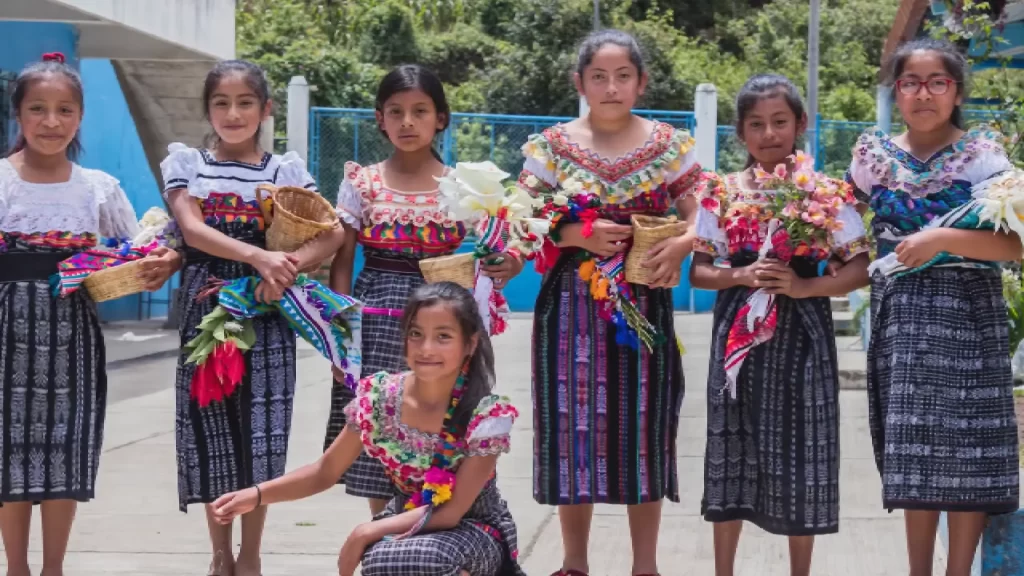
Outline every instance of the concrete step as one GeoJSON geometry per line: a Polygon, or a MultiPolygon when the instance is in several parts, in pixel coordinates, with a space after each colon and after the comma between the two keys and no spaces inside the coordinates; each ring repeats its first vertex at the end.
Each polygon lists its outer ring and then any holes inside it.
{"type": "Polygon", "coordinates": [[[854,321],[854,312],[850,310],[844,311],[833,311],[833,315],[834,331],[837,336],[854,336],[859,335],[859,328],[854,321]]]}

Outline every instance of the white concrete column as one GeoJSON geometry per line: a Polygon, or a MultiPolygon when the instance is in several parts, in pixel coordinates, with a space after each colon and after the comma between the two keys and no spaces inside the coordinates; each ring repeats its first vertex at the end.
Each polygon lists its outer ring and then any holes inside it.
{"type": "Polygon", "coordinates": [[[891,132],[892,115],[893,99],[892,88],[884,85],[877,86],[876,97],[876,125],[883,131],[887,133],[891,132]]]}
{"type": "Polygon", "coordinates": [[[697,87],[695,97],[695,128],[696,152],[697,160],[704,169],[716,169],[717,153],[717,89],[713,84],[705,83],[697,87]]]}
{"type": "Polygon", "coordinates": [[[261,123],[261,133],[259,145],[262,150],[268,152],[274,153],[274,116],[270,115],[261,123]]]}
{"type": "Polygon", "coordinates": [[[288,87],[287,118],[287,130],[288,150],[297,152],[304,160],[308,160],[309,118],[310,86],[303,76],[293,76],[290,81],[288,87]]]}

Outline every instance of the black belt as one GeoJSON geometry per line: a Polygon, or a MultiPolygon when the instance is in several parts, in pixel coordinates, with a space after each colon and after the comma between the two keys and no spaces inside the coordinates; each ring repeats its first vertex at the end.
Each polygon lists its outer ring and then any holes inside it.
{"type": "Polygon", "coordinates": [[[58,263],[72,256],[75,252],[67,251],[58,252],[18,252],[0,253],[0,283],[21,282],[43,280],[48,280],[50,276],[56,273],[58,263]]]}
{"type": "Polygon", "coordinates": [[[389,258],[378,256],[367,256],[365,259],[364,268],[367,269],[409,275],[422,276],[422,273],[416,260],[405,258],[389,258]]]}

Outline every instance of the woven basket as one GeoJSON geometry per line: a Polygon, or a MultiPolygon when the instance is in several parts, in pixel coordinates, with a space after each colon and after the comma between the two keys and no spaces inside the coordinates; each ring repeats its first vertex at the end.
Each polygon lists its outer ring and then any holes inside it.
{"type": "Polygon", "coordinates": [[[626,282],[643,285],[649,285],[648,275],[649,271],[646,267],[647,253],[662,240],[684,234],[686,229],[686,222],[677,220],[674,216],[666,218],[642,215],[633,215],[631,219],[633,231],[633,244],[626,258],[625,267],[626,282]]]}
{"type": "Polygon", "coordinates": [[[302,188],[286,186],[278,187],[264,184],[257,187],[257,193],[267,226],[266,243],[267,249],[273,251],[292,252],[322,233],[338,226],[339,220],[333,206],[319,194],[302,188]],[[264,206],[262,200],[262,192],[268,192],[273,200],[273,208],[268,211],[264,206]]]}
{"type": "Polygon", "coordinates": [[[427,283],[453,282],[469,290],[473,290],[475,283],[475,259],[472,253],[465,253],[420,260],[419,266],[427,283]]]}
{"type": "Polygon", "coordinates": [[[102,302],[144,292],[144,281],[137,277],[141,267],[141,259],[90,273],[82,283],[95,302],[102,302]]]}

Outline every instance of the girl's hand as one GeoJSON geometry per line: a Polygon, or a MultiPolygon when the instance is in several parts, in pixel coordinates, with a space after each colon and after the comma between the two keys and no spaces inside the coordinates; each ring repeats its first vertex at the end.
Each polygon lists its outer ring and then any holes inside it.
{"type": "Polygon", "coordinates": [[[648,276],[648,285],[652,288],[668,288],[677,284],[681,274],[682,263],[692,250],[692,239],[685,236],[666,238],[657,244],[648,252],[645,267],[651,271],[648,276]]]}
{"type": "Polygon", "coordinates": [[[339,554],[338,565],[338,570],[339,576],[352,576],[359,565],[361,561],[366,549],[370,544],[364,524],[357,527],[349,536],[346,540],[339,554]]]}
{"type": "Polygon", "coordinates": [[[763,259],[755,262],[749,265],[738,269],[736,279],[738,285],[745,286],[751,288],[759,288],[763,287],[761,283],[762,274],[771,270],[780,270],[789,269],[786,265],[775,259],[763,259]]]}
{"type": "Polygon", "coordinates": [[[236,516],[243,515],[250,512],[256,508],[259,497],[258,490],[254,487],[226,494],[217,499],[212,505],[213,514],[216,521],[223,525],[230,524],[236,516]]]}
{"type": "Polygon", "coordinates": [[[258,302],[270,304],[282,300],[285,288],[278,287],[278,285],[261,280],[259,281],[255,290],[255,297],[258,302]]]}
{"type": "Polygon", "coordinates": [[[909,268],[916,268],[926,263],[938,254],[944,250],[942,233],[942,229],[931,229],[920,231],[911,235],[896,246],[895,253],[900,263],[909,268]]]}
{"type": "Polygon", "coordinates": [[[283,289],[290,286],[294,283],[298,273],[297,265],[300,261],[294,255],[282,252],[273,252],[260,249],[250,264],[257,270],[262,279],[276,285],[275,288],[283,289]]]}
{"type": "Polygon", "coordinates": [[[833,256],[829,259],[825,269],[825,273],[829,276],[834,278],[838,276],[838,271],[846,264],[839,259],[833,256]]]}
{"type": "Polygon", "coordinates": [[[587,238],[582,237],[582,226],[579,226],[579,237],[575,245],[603,258],[608,258],[627,249],[627,240],[633,235],[631,226],[617,224],[607,219],[598,219],[593,224],[591,237],[587,238]]]}
{"type": "Polygon", "coordinates": [[[489,277],[494,281],[495,287],[499,289],[504,288],[509,280],[519,274],[523,268],[522,262],[517,258],[507,253],[502,253],[489,256],[485,258],[482,267],[483,274],[489,277]],[[488,262],[494,262],[492,265],[488,262]]]}
{"type": "Polygon", "coordinates": [[[137,276],[144,281],[144,289],[152,292],[160,289],[164,284],[181,266],[181,257],[178,252],[165,246],[158,246],[139,262],[141,270],[137,276]]]}
{"type": "Polygon", "coordinates": [[[796,275],[791,268],[780,264],[776,264],[762,269],[757,272],[757,283],[760,288],[764,288],[767,293],[775,295],[785,295],[795,299],[804,298],[808,296],[806,281],[796,275]]]}

